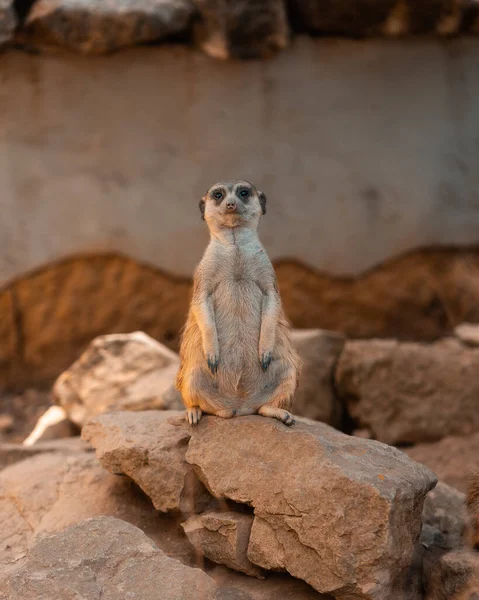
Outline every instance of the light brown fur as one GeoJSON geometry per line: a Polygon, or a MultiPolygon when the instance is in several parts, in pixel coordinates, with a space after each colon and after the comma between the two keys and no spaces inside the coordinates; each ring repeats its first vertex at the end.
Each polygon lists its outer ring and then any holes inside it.
{"type": "Polygon", "coordinates": [[[466,499],[467,513],[467,519],[466,536],[468,545],[472,546],[474,550],[479,550],[479,471],[470,476],[466,499]]]}
{"type": "Polygon", "coordinates": [[[260,217],[265,211],[266,197],[247,181],[218,183],[213,185],[199,204],[212,236],[209,245],[195,273],[192,303],[183,333],[180,351],[181,364],[176,383],[187,409],[187,419],[192,425],[198,422],[203,412],[226,418],[254,413],[279,419],[290,426],[294,421],[290,410],[299,378],[300,360],[290,340],[290,326],[283,311],[273,267],[257,235],[257,228],[260,217]]]}

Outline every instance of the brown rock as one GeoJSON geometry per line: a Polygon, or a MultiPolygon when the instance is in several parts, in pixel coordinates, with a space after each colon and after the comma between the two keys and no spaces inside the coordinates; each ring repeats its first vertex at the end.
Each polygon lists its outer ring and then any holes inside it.
{"type": "Polygon", "coordinates": [[[254,577],[262,577],[261,570],[250,562],[247,557],[247,552],[253,520],[253,516],[234,512],[210,512],[192,517],[183,524],[183,528],[188,538],[197,551],[213,562],[220,564],[254,577]]]}
{"type": "Polygon", "coordinates": [[[193,431],[186,457],[201,479],[216,497],[227,498],[253,507],[255,516],[248,551],[250,561],[266,569],[285,569],[295,577],[302,578],[321,593],[331,593],[338,598],[389,598],[404,585],[404,572],[411,561],[415,543],[420,533],[422,504],[426,493],[435,485],[436,479],[430,471],[405,459],[399,451],[376,442],[346,436],[321,423],[301,420],[290,430],[278,422],[256,416],[228,420],[206,417],[193,431]]]}
{"type": "Polygon", "coordinates": [[[336,370],[336,388],[338,393],[347,404],[350,414],[359,426],[370,429],[375,439],[391,444],[412,443],[437,440],[449,435],[466,435],[479,429],[479,380],[477,376],[479,365],[479,349],[468,349],[452,337],[430,345],[415,343],[401,343],[394,340],[347,341],[336,370]]]}
{"type": "Polygon", "coordinates": [[[53,390],[55,401],[64,408],[72,422],[81,427],[93,416],[112,410],[182,409],[181,397],[175,387],[175,377],[180,363],[177,355],[142,332],[136,332],[129,334],[115,334],[96,338],[78,360],[56,380],[53,390]]]}
{"type": "Polygon", "coordinates": [[[464,343],[468,345],[476,347],[479,346],[479,325],[475,324],[467,323],[463,323],[454,329],[455,336],[460,339],[464,343]]]}
{"type": "Polygon", "coordinates": [[[423,525],[429,526],[436,531],[439,535],[435,537],[435,544],[443,548],[453,549],[462,546],[466,520],[465,499],[464,494],[440,481],[435,488],[430,491],[426,497],[424,504],[422,518],[423,525]]]}
{"type": "Polygon", "coordinates": [[[14,422],[13,416],[8,414],[2,413],[4,414],[0,414],[0,434],[5,432],[9,432],[12,430],[14,422]]]}
{"type": "Polygon", "coordinates": [[[464,493],[467,493],[468,480],[471,474],[477,470],[479,453],[479,432],[470,436],[458,437],[448,437],[438,442],[421,444],[403,450],[410,458],[429,467],[442,481],[464,493]]]}
{"type": "Polygon", "coordinates": [[[26,561],[9,576],[0,581],[0,588],[4,598],[20,598],[24,600],[73,600],[86,597],[90,600],[117,600],[121,598],[140,598],[144,600],[195,600],[218,598],[216,585],[210,577],[198,569],[193,569],[167,557],[141,530],[128,523],[112,517],[98,517],[83,521],[57,534],[43,538],[32,548],[26,561]]]}
{"type": "Polygon", "coordinates": [[[284,1],[276,0],[194,0],[203,18],[197,29],[197,38],[202,49],[211,56],[222,59],[231,58],[256,58],[267,57],[286,47],[288,41],[289,31],[284,1]]]}
{"type": "Polygon", "coordinates": [[[194,5],[188,0],[38,0],[33,6],[28,16],[24,27],[29,39],[41,45],[50,44],[61,46],[87,54],[104,54],[128,46],[158,40],[187,29],[194,14],[194,5]]]}
{"type": "Polygon", "coordinates": [[[17,24],[17,20],[14,8],[14,0],[0,0],[0,45],[4,44],[12,39],[17,24]]]}
{"type": "MultiPolygon", "coordinates": [[[[0,391],[6,384],[11,376],[12,366],[14,362],[14,357],[18,354],[17,347],[17,339],[14,315],[12,291],[0,293],[0,391]]],[[[0,45],[2,37],[6,35],[1,33],[3,27],[2,24],[2,9],[0,9],[0,45]]],[[[3,18],[5,21],[5,15],[3,18]]]]}
{"type": "Polygon", "coordinates": [[[113,474],[127,474],[150,497],[155,507],[164,512],[177,509],[192,512],[195,506],[208,501],[209,497],[194,476],[193,469],[184,459],[190,435],[183,412],[167,411],[146,411],[137,413],[123,412],[105,414],[93,419],[83,428],[82,437],[93,445],[100,463],[113,474]]]}
{"type": "Polygon", "coordinates": [[[479,553],[464,549],[460,549],[440,555],[436,553],[426,553],[424,560],[425,600],[476,600],[479,596],[479,553]]]}
{"type": "Polygon", "coordinates": [[[339,424],[341,417],[341,405],[335,396],[333,387],[334,369],[345,342],[345,337],[338,333],[315,329],[311,330],[293,330],[292,340],[303,362],[303,367],[298,389],[294,400],[293,411],[297,415],[327,423],[334,426],[339,424]]]}
{"type": "Polygon", "coordinates": [[[6,467],[41,453],[46,453],[59,452],[66,455],[89,451],[89,445],[82,441],[79,436],[54,440],[40,441],[34,445],[30,446],[26,446],[14,443],[0,443],[0,470],[6,467]]]}

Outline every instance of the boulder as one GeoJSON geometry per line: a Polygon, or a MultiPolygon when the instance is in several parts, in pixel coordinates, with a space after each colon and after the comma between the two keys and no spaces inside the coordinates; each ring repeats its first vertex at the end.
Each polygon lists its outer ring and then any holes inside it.
{"type": "Polygon", "coordinates": [[[90,600],[117,600],[121,598],[140,598],[144,600],[157,600],[161,591],[161,600],[184,600],[219,599],[217,586],[210,577],[198,569],[194,569],[166,556],[141,530],[126,522],[112,517],[99,517],[85,520],[51,536],[47,536],[37,542],[31,550],[26,561],[0,582],[0,598],[20,598],[24,600],[73,600],[86,597],[90,600]]]}
{"type": "Polygon", "coordinates": [[[265,58],[286,47],[289,35],[289,28],[286,13],[285,3],[280,0],[224,0],[194,0],[203,20],[196,26],[196,38],[203,51],[215,58],[265,58]]]}
{"type": "Polygon", "coordinates": [[[479,596],[479,553],[465,548],[441,554],[426,552],[424,559],[424,576],[425,600],[477,600],[479,596]]]}
{"type": "Polygon", "coordinates": [[[163,512],[171,510],[181,510],[188,513],[209,503],[210,497],[194,475],[193,469],[184,459],[190,435],[183,412],[170,411],[145,411],[136,413],[122,412],[103,414],[93,419],[83,428],[82,437],[94,446],[99,462],[112,473],[128,475],[151,499],[155,508],[163,512]]]}
{"type": "Polygon", "coordinates": [[[0,471],[0,564],[10,566],[23,558],[38,536],[59,531],[86,518],[101,516],[114,516],[127,521],[141,528],[168,554],[189,564],[195,564],[195,557],[177,519],[172,516],[166,517],[154,509],[149,499],[127,477],[115,477],[103,469],[91,453],[80,453],[68,454],[58,452],[41,454],[0,471]]]}
{"type": "Polygon", "coordinates": [[[403,450],[410,458],[429,467],[442,481],[464,493],[467,491],[469,477],[477,470],[479,451],[479,432],[469,436],[459,437],[448,437],[438,442],[421,444],[403,450]]]}
{"type": "Polygon", "coordinates": [[[333,386],[335,366],[344,346],[345,338],[342,334],[318,329],[306,329],[304,330],[294,330],[292,334],[292,340],[303,362],[303,367],[297,392],[294,400],[293,411],[296,415],[302,416],[310,419],[322,421],[334,426],[339,426],[342,414],[341,406],[335,395],[333,386]]]}
{"type": "Polygon", "coordinates": [[[339,598],[374,598],[387,597],[403,584],[402,577],[409,564],[421,527],[421,512],[425,494],[437,483],[434,475],[427,469],[410,461],[405,461],[403,455],[395,449],[379,443],[347,436],[321,423],[301,420],[291,430],[275,420],[252,416],[228,420],[206,417],[192,432],[186,458],[195,468],[197,474],[214,496],[229,499],[252,507],[255,514],[248,551],[248,559],[255,564],[269,570],[286,570],[295,577],[303,579],[321,593],[330,593],[339,598]]]}
{"type": "Polygon", "coordinates": [[[466,435],[479,430],[479,413],[477,399],[479,395],[479,380],[477,373],[479,366],[479,349],[468,348],[452,337],[432,344],[412,343],[403,343],[393,340],[375,340],[347,341],[340,357],[336,371],[336,391],[347,405],[350,414],[359,428],[368,428],[375,439],[391,444],[414,443],[437,440],[449,435],[466,435]]]}
{"type": "Polygon", "coordinates": [[[41,453],[61,453],[65,455],[80,453],[89,451],[91,448],[88,444],[81,440],[79,436],[61,439],[54,440],[40,441],[31,446],[26,446],[14,443],[0,443],[0,470],[6,467],[41,453]]]}
{"type": "Polygon", "coordinates": [[[193,3],[189,0],[37,0],[29,13],[24,26],[25,33],[29,40],[40,45],[57,45],[87,54],[105,54],[129,46],[158,40],[187,30],[195,11],[193,3]]]}
{"type": "Polygon", "coordinates": [[[17,23],[16,13],[14,7],[14,0],[0,0],[0,46],[10,41],[13,37],[17,23]]]}
{"type": "Polygon", "coordinates": [[[434,544],[442,548],[452,549],[457,548],[463,545],[466,520],[465,495],[457,490],[440,481],[435,488],[430,491],[426,497],[424,504],[422,516],[423,527],[425,526],[431,528],[435,534],[433,538],[434,544]]]}
{"type": "Polygon", "coordinates": [[[179,356],[141,331],[129,334],[114,334],[97,337],[77,361],[55,381],[53,391],[55,400],[67,413],[71,421],[81,428],[91,416],[114,410],[183,409],[180,393],[175,389],[175,379],[179,364],[179,356]]]}
{"type": "Polygon", "coordinates": [[[199,553],[215,563],[222,564],[230,568],[244,573],[251,576],[261,578],[261,570],[250,562],[247,557],[247,552],[253,521],[253,515],[231,512],[210,512],[191,517],[183,524],[183,528],[189,540],[199,553]]]}
{"type": "Polygon", "coordinates": [[[462,323],[455,328],[454,332],[457,338],[464,343],[473,347],[479,346],[479,325],[470,323],[462,323]]]}

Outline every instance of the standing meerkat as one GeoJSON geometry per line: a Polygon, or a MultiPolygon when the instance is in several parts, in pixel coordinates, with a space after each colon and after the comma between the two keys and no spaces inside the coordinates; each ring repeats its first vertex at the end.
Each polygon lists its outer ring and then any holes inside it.
{"type": "Polygon", "coordinates": [[[257,413],[263,416],[277,418],[287,425],[292,425],[294,420],[290,412],[299,377],[300,359],[290,339],[290,326],[283,311],[274,269],[257,235],[257,229],[260,218],[266,211],[266,196],[247,181],[220,182],[212,186],[200,202],[201,213],[209,228],[211,239],[194,277],[193,296],[187,321],[183,333],[180,351],[181,364],[177,378],[177,385],[187,409],[187,419],[192,426],[200,421],[203,412],[226,418],[257,413]]]}

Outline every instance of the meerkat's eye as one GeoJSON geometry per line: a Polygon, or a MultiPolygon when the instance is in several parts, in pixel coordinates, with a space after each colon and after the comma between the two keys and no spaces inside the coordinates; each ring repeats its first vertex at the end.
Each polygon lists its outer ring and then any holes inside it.
{"type": "Polygon", "coordinates": [[[217,191],[213,193],[213,197],[218,200],[221,200],[223,197],[223,193],[219,191],[217,191]]]}
{"type": "Polygon", "coordinates": [[[243,198],[247,198],[249,195],[249,190],[245,189],[242,189],[239,193],[240,197],[243,198]]]}

